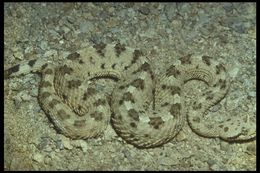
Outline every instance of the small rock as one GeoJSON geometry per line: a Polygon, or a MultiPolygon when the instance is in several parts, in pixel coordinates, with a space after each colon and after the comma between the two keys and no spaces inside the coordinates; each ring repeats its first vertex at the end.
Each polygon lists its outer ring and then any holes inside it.
{"type": "Polygon", "coordinates": [[[167,28],[166,31],[167,34],[171,34],[172,33],[172,29],[167,28]]]}
{"type": "Polygon", "coordinates": [[[210,167],[215,164],[216,164],[216,160],[213,159],[209,159],[207,162],[210,167]]]}
{"type": "Polygon", "coordinates": [[[57,51],[55,50],[48,50],[50,51],[46,51],[43,56],[44,57],[49,57],[53,55],[53,56],[57,56],[57,51]]]}
{"type": "Polygon", "coordinates": [[[256,155],[256,144],[254,143],[252,143],[248,145],[246,149],[247,149],[248,153],[255,155],[256,155]]]}
{"type": "Polygon", "coordinates": [[[64,148],[64,145],[60,139],[56,141],[55,140],[56,147],[61,150],[65,149],[64,148]]]}
{"type": "Polygon", "coordinates": [[[234,10],[233,4],[229,3],[224,3],[223,6],[224,9],[227,13],[232,12],[233,8],[234,10]]]}
{"type": "Polygon", "coordinates": [[[177,3],[177,4],[179,8],[179,12],[183,14],[188,13],[191,9],[191,5],[188,3],[177,3]]]}
{"type": "Polygon", "coordinates": [[[47,165],[52,163],[52,159],[48,156],[44,158],[44,163],[47,164],[47,165]]]}
{"type": "Polygon", "coordinates": [[[14,57],[20,60],[24,59],[23,58],[23,53],[19,51],[14,53],[14,57]]]}
{"type": "Polygon", "coordinates": [[[61,137],[63,145],[65,146],[63,147],[69,150],[71,150],[73,147],[71,144],[69,139],[65,137],[61,137]]]}
{"type": "Polygon", "coordinates": [[[220,149],[226,152],[226,153],[232,151],[232,148],[230,144],[224,141],[221,141],[220,144],[220,149]]]}
{"type": "Polygon", "coordinates": [[[24,101],[29,101],[33,98],[26,92],[21,92],[16,95],[18,96],[15,96],[15,100],[19,102],[24,101]]]}
{"type": "Polygon", "coordinates": [[[79,144],[81,144],[82,151],[85,153],[86,153],[89,147],[88,146],[86,142],[84,141],[83,141],[79,144]]]}
{"type": "Polygon", "coordinates": [[[148,15],[150,13],[150,9],[146,6],[143,6],[139,8],[139,12],[145,15],[148,15]]]}
{"type": "Polygon", "coordinates": [[[32,52],[33,51],[33,47],[29,46],[27,48],[26,46],[24,53],[27,54],[32,52]]]}
{"type": "Polygon", "coordinates": [[[239,71],[239,68],[236,67],[234,68],[233,69],[229,71],[229,74],[232,78],[236,77],[239,71]]]}
{"type": "Polygon", "coordinates": [[[172,158],[168,157],[164,157],[160,159],[158,160],[160,161],[158,161],[160,165],[168,165],[166,166],[174,165],[174,160],[172,158]]]}
{"type": "Polygon", "coordinates": [[[53,151],[52,147],[48,145],[47,147],[43,149],[43,151],[49,153],[53,151]]]}
{"type": "Polygon", "coordinates": [[[256,91],[252,91],[247,94],[251,97],[256,97],[256,91]]]}
{"type": "Polygon", "coordinates": [[[59,33],[54,30],[50,29],[52,30],[49,30],[50,35],[54,38],[59,38],[59,33]]]}
{"type": "Polygon", "coordinates": [[[210,168],[214,171],[220,170],[220,169],[219,165],[215,164],[211,165],[210,168]]]}
{"type": "Polygon", "coordinates": [[[38,88],[33,88],[30,93],[31,95],[32,96],[37,97],[38,95],[38,88]]]}
{"type": "Polygon", "coordinates": [[[48,49],[48,45],[46,41],[42,41],[40,44],[40,48],[43,50],[47,50],[48,49]]]}
{"type": "Polygon", "coordinates": [[[126,17],[132,18],[136,15],[135,10],[132,9],[132,8],[128,8],[130,9],[127,9],[127,11],[123,11],[123,10],[120,12],[126,13],[122,15],[123,18],[126,14],[128,16],[126,17]]]}
{"type": "Polygon", "coordinates": [[[25,93],[21,95],[21,99],[24,101],[28,101],[32,100],[31,94],[30,96],[28,93],[25,93]]]}
{"type": "Polygon", "coordinates": [[[122,152],[123,153],[125,158],[130,159],[131,158],[131,154],[129,150],[125,149],[123,149],[122,152]]]}
{"type": "Polygon", "coordinates": [[[176,17],[177,13],[177,8],[176,4],[171,3],[171,4],[165,6],[165,10],[164,8],[166,16],[169,21],[171,21],[176,17]]]}
{"type": "Polygon", "coordinates": [[[219,102],[218,104],[214,105],[211,109],[210,107],[211,112],[216,112],[220,110],[222,106],[219,102]]]}
{"type": "Polygon", "coordinates": [[[87,33],[93,30],[94,28],[94,26],[91,22],[87,21],[80,24],[80,31],[83,33],[87,33]]]}
{"type": "Polygon", "coordinates": [[[204,14],[206,13],[202,10],[200,10],[198,14],[199,16],[199,22],[203,24],[203,23],[207,23],[209,20],[209,18],[207,14],[204,14]]]}
{"type": "Polygon", "coordinates": [[[178,135],[177,135],[175,139],[179,142],[182,141],[186,140],[187,138],[187,136],[183,133],[185,132],[180,131],[178,135]]]}
{"type": "Polygon", "coordinates": [[[244,24],[243,23],[240,23],[232,25],[233,30],[236,32],[241,33],[239,34],[246,33],[246,28],[244,24]]]}
{"type": "Polygon", "coordinates": [[[113,13],[115,10],[115,8],[114,7],[110,7],[108,10],[109,13],[113,13]]]}
{"type": "Polygon", "coordinates": [[[68,16],[67,19],[68,22],[72,24],[75,23],[75,18],[73,18],[70,16],[68,16]]]}
{"type": "Polygon", "coordinates": [[[70,30],[68,27],[64,26],[61,27],[61,28],[64,32],[65,34],[69,32],[70,30]]]}
{"type": "Polygon", "coordinates": [[[36,149],[43,150],[45,147],[46,149],[46,147],[49,143],[49,142],[48,138],[45,138],[41,139],[41,140],[39,144],[38,143],[36,147],[38,148],[36,149]]]}
{"type": "Polygon", "coordinates": [[[44,156],[42,154],[38,153],[36,153],[35,155],[34,153],[33,160],[39,163],[43,162],[44,158],[44,156]]]}
{"type": "Polygon", "coordinates": [[[243,82],[246,87],[251,87],[252,86],[252,82],[247,78],[246,78],[242,80],[244,81],[243,82]]]}

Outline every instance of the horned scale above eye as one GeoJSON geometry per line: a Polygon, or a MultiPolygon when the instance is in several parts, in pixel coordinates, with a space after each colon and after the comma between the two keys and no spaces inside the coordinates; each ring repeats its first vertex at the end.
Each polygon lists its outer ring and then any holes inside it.
{"type": "Polygon", "coordinates": [[[208,124],[202,120],[207,109],[224,98],[227,93],[230,86],[230,81],[226,72],[224,65],[216,62],[215,58],[205,55],[200,56],[191,54],[175,59],[180,61],[180,65],[170,65],[165,71],[161,78],[157,78],[154,73],[154,67],[141,50],[133,49],[119,43],[115,44],[107,44],[101,43],[69,54],[61,66],[53,63],[46,63],[42,59],[31,60],[26,63],[16,65],[4,71],[5,73],[5,78],[18,76],[33,71],[38,71],[42,72],[42,79],[38,98],[40,105],[53,121],[54,125],[65,135],[74,139],[81,138],[83,139],[100,136],[105,130],[108,123],[111,122],[116,132],[129,143],[140,148],[148,148],[160,146],[166,143],[175,137],[182,128],[184,121],[184,111],[185,107],[183,99],[182,88],[186,81],[193,79],[201,80],[205,82],[209,85],[209,89],[201,94],[200,97],[193,102],[188,113],[188,123],[193,131],[198,134],[205,137],[218,137],[228,141],[247,140],[255,137],[255,124],[238,118],[234,119],[229,116],[222,124],[208,124]],[[99,78],[106,77],[117,78],[119,79],[111,96],[111,106],[106,99],[106,95],[93,86],[88,84],[85,80],[90,80],[97,77],[99,78]]]}

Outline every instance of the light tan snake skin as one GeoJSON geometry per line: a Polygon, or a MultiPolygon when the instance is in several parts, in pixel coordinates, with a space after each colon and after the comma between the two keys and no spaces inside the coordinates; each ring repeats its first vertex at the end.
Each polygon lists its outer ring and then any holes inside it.
{"type": "Polygon", "coordinates": [[[206,56],[189,55],[179,58],[177,62],[168,67],[165,72],[159,75],[155,75],[151,62],[148,59],[140,50],[129,48],[122,44],[105,44],[101,43],[90,47],[85,48],[69,55],[63,64],[58,66],[51,63],[46,63],[42,59],[32,60],[22,64],[17,65],[5,70],[5,78],[13,77],[28,73],[31,71],[42,71],[42,79],[39,92],[39,102],[44,111],[48,114],[55,125],[63,134],[71,138],[76,139],[80,138],[84,139],[98,136],[102,134],[111,120],[112,125],[119,136],[129,143],[140,148],[149,148],[163,145],[175,137],[182,128],[185,117],[184,105],[182,89],[184,84],[189,80],[194,79],[203,81],[208,85],[208,89],[197,99],[193,102],[191,107],[187,114],[188,123],[193,131],[198,134],[205,137],[218,137],[228,141],[234,141],[247,140],[255,137],[255,124],[243,118],[226,118],[222,123],[211,125],[202,122],[205,112],[211,107],[224,98],[228,91],[230,84],[224,65],[215,62],[213,58],[206,56]],[[109,101],[103,93],[99,92],[91,81],[94,79],[104,77],[117,79],[117,83],[109,101]]]}

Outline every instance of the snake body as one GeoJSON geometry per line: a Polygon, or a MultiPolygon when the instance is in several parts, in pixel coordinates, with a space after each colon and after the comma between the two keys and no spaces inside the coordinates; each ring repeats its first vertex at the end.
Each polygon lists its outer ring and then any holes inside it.
{"type": "Polygon", "coordinates": [[[105,44],[101,43],[74,52],[67,56],[62,65],[56,65],[41,59],[31,60],[25,63],[17,65],[5,70],[5,78],[17,76],[28,73],[31,71],[40,71],[42,74],[42,79],[39,91],[39,102],[42,108],[50,117],[55,126],[65,135],[73,139],[85,139],[99,136],[103,133],[110,122],[119,136],[129,143],[137,147],[144,148],[150,148],[163,145],[175,137],[182,128],[185,117],[185,108],[183,98],[183,86],[188,81],[194,79],[204,81],[209,87],[193,102],[191,107],[187,113],[188,124],[195,133],[205,137],[218,137],[227,141],[246,140],[255,137],[255,124],[244,119],[240,118],[232,118],[228,117],[220,123],[212,125],[207,124],[202,121],[206,111],[211,107],[224,98],[227,93],[230,86],[230,80],[223,64],[216,62],[212,57],[204,55],[188,55],[178,58],[178,60],[167,68],[164,73],[157,75],[154,72],[153,65],[145,55],[140,50],[131,48],[119,43],[117,44],[105,44]],[[117,83],[111,95],[110,102],[105,95],[97,89],[93,79],[110,78],[117,79],[117,83]]]}

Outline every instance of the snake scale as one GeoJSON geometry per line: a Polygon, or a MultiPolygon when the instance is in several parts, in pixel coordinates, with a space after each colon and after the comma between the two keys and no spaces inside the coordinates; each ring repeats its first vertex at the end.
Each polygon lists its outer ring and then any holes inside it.
{"type": "Polygon", "coordinates": [[[164,73],[157,75],[154,72],[153,65],[141,50],[131,48],[119,43],[115,44],[108,44],[100,43],[95,45],[87,47],[72,53],[67,56],[62,65],[57,65],[42,59],[35,59],[14,66],[4,71],[5,78],[14,77],[34,71],[39,71],[42,75],[42,80],[40,84],[38,100],[45,113],[48,114],[57,129],[65,135],[73,139],[85,139],[100,136],[105,130],[108,124],[111,123],[117,134],[129,143],[139,148],[150,148],[160,146],[166,143],[175,137],[182,128],[186,116],[182,89],[184,84],[188,81],[194,79],[203,81],[209,86],[198,99],[192,102],[191,106],[187,112],[187,116],[188,124],[195,133],[205,137],[217,137],[229,141],[234,141],[247,140],[255,137],[255,124],[244,118],[240,118],[228,117],[220,123],[210,124],[204,123],[202,120],[205,115],[207,110],[225,97],[230,86],[230,80],[223,64],[216,62],[212,57],[204,55],[187,55],[179,58],[167,68],[164,73]],[[103,93],[99,91],[92,81],[100,78],[107,78],[116,79],[116,84],[109,100],[103,93]]]}

